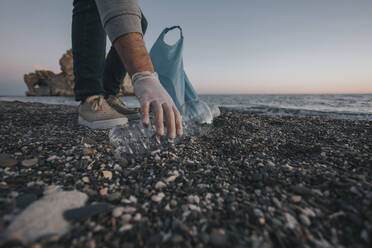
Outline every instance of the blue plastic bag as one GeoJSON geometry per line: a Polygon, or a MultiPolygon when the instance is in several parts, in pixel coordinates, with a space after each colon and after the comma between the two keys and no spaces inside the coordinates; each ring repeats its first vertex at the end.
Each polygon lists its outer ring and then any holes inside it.
{"type": "Polygon", "coordinates": [[[169,28],[164,29],[154,44],[150,52],[150,54],[155,70],[158,74],[161,83],[173,100],[176,106],[182,115],[184,121],[195,121],[201,123],[212,123],[213,117],[210,109],[207,104],[199,100],[198,96],[187,76],[184,70],[182,53],[184,37],[180,26],[174,26],[169,28]],[[180,33],[180,39],[175,44],[171,45],[166,44],[164,40],[166,34],[173,29],[179,29],[180,33]]]}

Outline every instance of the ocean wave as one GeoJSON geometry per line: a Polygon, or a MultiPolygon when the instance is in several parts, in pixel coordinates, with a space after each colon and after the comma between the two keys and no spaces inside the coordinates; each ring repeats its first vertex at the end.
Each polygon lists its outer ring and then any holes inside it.
{"type": "MultiPolygon", "coordinates": [[[[294,95],[214,95],[205,95],[200,97],[211,106],[217,105],[222,112],[245,112],[269,115],[313,116],[326,116],[331,118],[342,119],[372,120],[372,95],[352,95],[352,97],[347,95],[342,96],[334,95],[325,96],[321,95],[298,96],[294,95]],[[357,104],[352,104],[355,100],[357,104]]],[[[0,97],[0,101],[9,101],[36,102],[48,104],[79,105],[79,102],[75,101],[73,97],[35,97],[13,96],[11,97],[0,97]]],[[[136,97],[120,97],[130,108],[138,108],[140,105],[136,97]]]]}
{"type": "Polygon", "coordinates": [[[350,113],[351,112],[333,111],[325,111],[306,109],[295,108],[277,107],[261,105],[257,106],[232,105],[231,105],[223,105],[219,107],[221,112],[231,112],[248,113],[252,113],[268,115],[276,115],[299,116],[324,116],[337,119],[344,119],[365,120],[372,120],[372,114],[356,112],[350,113]]]}

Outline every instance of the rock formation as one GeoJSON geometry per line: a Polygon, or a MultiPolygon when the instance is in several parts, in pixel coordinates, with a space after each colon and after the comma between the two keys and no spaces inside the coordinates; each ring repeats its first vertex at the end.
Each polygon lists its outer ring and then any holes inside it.
{"type": "MultiPolygon", "coordinates": [[[[24,75],[24,80],[29,90],[26,93],[27,96],[73,96],[74,94],[73,90],[74,86],[73,61],[72,50],[70,49],[63,55],[59,61],[61,73],[57,74],[51,71],[45,70],[36,70],[35,72],[24,75]]],[[[134,95],[134,91],[131,82],[130,77],[127,75],[123,81],[120,88],[120,95],[134,95]]]]}

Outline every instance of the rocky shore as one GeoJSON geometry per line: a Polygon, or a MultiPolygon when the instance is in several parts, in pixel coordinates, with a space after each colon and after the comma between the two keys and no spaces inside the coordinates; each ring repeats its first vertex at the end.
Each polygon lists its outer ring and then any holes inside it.
{"type": "Polygon", "coordinates": [[[296,117],[264,116],[247,113],[224,113],[214,121],[213,127],[205,136],[194,138],[185,138],[181,143],[162,151],[154,152],[139,159],[132,159],[117,155],[109,141],[108,131],[91,130],[77,125],[77,108],[70,106],[12,102],[0,102],[0,220],[1,246],[10,247],[200,247],[372,247],[372,121],[366,121],[329,119],[322,117],[296,117]],[[10,237],[19,241],[9,241],[10,237]]]}

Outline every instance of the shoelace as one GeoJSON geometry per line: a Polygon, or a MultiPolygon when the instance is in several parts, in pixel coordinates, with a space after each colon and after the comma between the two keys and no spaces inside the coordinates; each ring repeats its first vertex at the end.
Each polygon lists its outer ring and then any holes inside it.
{"type": "Polygon", "coordinates": [[[86,99],[87,104],[88,103],[91,104],[92,107],[91,107],[93,111],[97,111],[102,110],[103,106],[104,100],[103,96],[93,96],[86,99]]]}
{"type": "Polygon", "coordinates": [[[110,97],[114,103],[115,103],[123,107],[123,108],[127,108],[127,107],[119,98],[114,96],[110,96],[110,97]]]}

